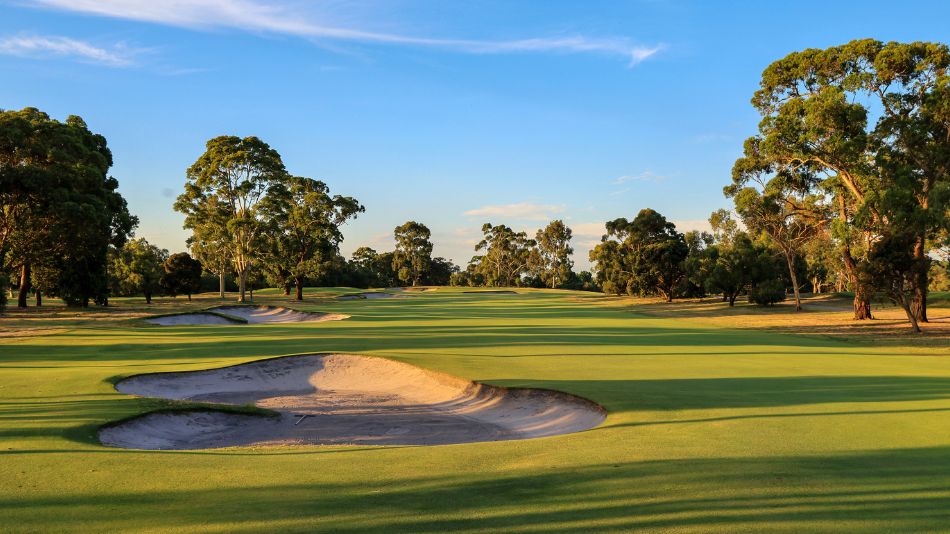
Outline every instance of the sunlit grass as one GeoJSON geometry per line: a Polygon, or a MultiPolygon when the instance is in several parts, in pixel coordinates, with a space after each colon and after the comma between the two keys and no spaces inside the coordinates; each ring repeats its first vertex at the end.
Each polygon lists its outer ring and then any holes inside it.
{"type": "MultiPolygon", "coordinates": [[[[258,302],[352,315],[333,323],[154,327],[143,323],[142,316],[214,306],[218,295],[158,300],[148,308],[138,299],[116,299],[109,312],[65,310],[54,303],[44,311],[14,312],[0,320],[0,330],[15,337],[0,338],[0,531],[304,532],[585,531],[940,531],[950,523],[950,346],[933,329],[922,337],[849,330],[834,300],[798,315],[787,307],[765,310],[743,305],[731,310],[716,302],[664,304],[570,292],[524,291],[517,295],[477,296],[446,288],[401,299],[340,301],[333,297],[356,289],[312,289],[298,306],[275,291],[254,292],[258,302]],[[496,384],[553,388],[592,398],[610,411],[600,428],[577,434],[533,440],[431,447],[305,447],[239,449],[193,452],[143,452],[103,448],[94,438],[97,425],[160,407],[154,400],[127,397],[112,389],[115,379],[136,373],[209,368],[285,354],[335,351],[376,354],[496,384]]],[[[940,298],[931,313],[939,325],[949,314],[940,298]]]]}

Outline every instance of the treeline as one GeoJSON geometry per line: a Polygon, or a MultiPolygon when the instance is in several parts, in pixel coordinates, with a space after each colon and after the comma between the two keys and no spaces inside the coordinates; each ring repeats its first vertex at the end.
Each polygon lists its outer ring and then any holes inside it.
{"type": "Polygon", "coordinates": [[[70,306],[88,306],[90,302],[106,305],[110,294],[108,270],[110,248],[122,247],[137,224],[137,219],[129,213],[126,202],[118,192],[118,181],[108,174],[112,161],[112,155],[103,136],[91,132],[81,117],[71,116],[61,123],[33,107],[18,111],[0,111],[0,255],[0,305],[5,304],[7,283],[16,286],[19,307],[25,307],[30,291],[35,294],[37,304],[41,304],[43,295],[57,296],[70,306]]]}
{"type": "Polygon", "coordinates": [[[763,118],[756,134],[745,141],[743,157],[734,164],[732,184],[725,188],[725,194],[735,200],[736,209],[749,228],[767,233],[791,264],[817,240],[829,242],[839,256],[850,290],[854,292],[854,319],[871,319],[871,295],[881,291],[904,310],[915,331],[919,323],[927,321],[927,299],[933,250],[945,246],[950,218],[950,139],[950,49],[940,43],[885,43],[868,39],[822,50],[814,49],[793,53],[767,67],[752,102],[763,118]]]}

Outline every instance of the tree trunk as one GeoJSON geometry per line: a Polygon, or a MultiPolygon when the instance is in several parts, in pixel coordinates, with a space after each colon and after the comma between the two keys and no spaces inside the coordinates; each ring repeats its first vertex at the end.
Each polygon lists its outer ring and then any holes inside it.
{"type": "Polygon", "coordinates": [[[928,322],[927,313],[927,297],[929,281],[929,275],[930,259],[926,251],[924,239],[922,235],[915,243],[913,254],[917,264],[916,271],[912,277],[913,289],[913,296],[910,305],[910,309],[914,316],[917,322],[928,322]]]}
{"type": "Polygon", "coordinates": [[[25,262],[22,266],[20,280],[18,298],[18,308],[27,308],[27,299],[31,286],[31,267],[29,262],[25,262]]]}
{"type": "Polygon", "coordinates": [[[897,302],[905,312],[912,327],[913,332],[918,333],[923,333],[919,326],[918,321],[909,304],[903,294],[899,294],[894,296],[893,300],[897,302]]]}
{"type": "Polygon", "coordinates": [[[288,282],[284,282],[284,296],[288,296],[289,298],[290,294],[291,286],[292,284],[288,282]]]}
{"type": "Polygon", "coordinates": [[[37,289],[35,292],[36,302],[36,307],[41,307],[42,305],[42,295],[41,291],[37,289]]]}
{"type": "Polygon", "coordinates": [[[794,268],[794,253],[786,252],[786,258],[792,283],[796,305],[796,311],[802,311],[799,288],[796,274],[794,268]]]}
{"type": "Polygon", "coordinates": [[[152,295],[151,292],[147,291],[144,294],[146,300],[146,304],[148,305],[151,304],[151,299],[152,295]]]}
{"type": "Polygon", "coordinates": [[[225,300],[225,279],[224,270],[222,269],[219,274],[219,289],[220,299],[225,300]]]}
{"type": "Polygon", "coordinates": [[[190,293],[186,296],[188,297],[188,301],[191,302],[192,300],[192,296],[190,293]]]}
{"type": "Polygon", "coordinates": [[[728,298],[729,306],[733,308],[737,297],[737,294],[730,294],[728,298]]]}
{"type": "Polygon", "coordinates": [[[868,320],[873,319],[871,311],[870,298],[865,287],[856,284],[854,288],[853,315],[853,320],[868,320]]]}
{"type": "Polygon", "coordinates": [[[303,301],[303,277],[296,277],[295,280],[296,291],[296,295],[295,300],[299,301],[303,301]]]}
{"type": "Polygon", "coordinates": [[[860,282],[857,271],[857,267],[850,253],[850,247],[845,245],[841,255],[854,291],[853,312],[853,320],[869,320],[873,318],[871,310],[870,297],[867,293],[867,289],[860,282]]]}
{"type": "Polygon", "coordinates": [[[239,273],[239,302],[247,302],[246,293],[246,289],[247,269],[242,269],[239,273]]]}

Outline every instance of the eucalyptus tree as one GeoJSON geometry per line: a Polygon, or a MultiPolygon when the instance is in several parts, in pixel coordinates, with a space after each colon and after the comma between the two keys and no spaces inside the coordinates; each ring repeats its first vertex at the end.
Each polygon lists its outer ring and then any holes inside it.
{"type": "Polygon", "coordinates": [[[796,267],[806,244],[818,235],[826,221],[821,199],[813,195],[797,199],[792,196],[784,196],[771,190],[779,180],[772,180],[766,187],[766,191],[760,193],[757,189],[750,187],[743,188],[735,194],[736,207],[746,227],[751,230],[764,232],[782,253],[785,259],[796,303],[796,312],[801,310],[800,284],[798,280],[796,267]]]}
{"type": "Polygon", "coordinates": [[[478,262],[475,271],[482,275],[486,286],[506,287],[518,285],[529,266],[532,250],[536,245],[535,241],[528,238],[526,232],[516,232],[506,225],[493,225],[489,223],[485,223],[482,228],[484,238],[475,246],[475,251],[485,251],[482,255],[472,260],[478,262]]]}
{"type": "Polygon", "coordinates": [[[885,43],[866,38],[823,50],[813,49],[793,53],[769,66],[763,73],[761,87],[751,101],[763,116],[758,134],[745,143],[745,156],[735,163],[732,191],[734,195],[753,175],[766,174],[780,178],[790,187],[828,196],[834,208],[832,230],[855,291],[854,319],[870,318],[869,294],[857,275],[874,243],[893,223],[887,216],[893,198],[908,195],[913,199],[910,229],[915,237],[916,274],[911,281],[915,287],[911,308],[919,320],[926,321],[926,237],[947,223],[947,184],[950,165],[950,93],[947,71],[950,59],[946,45],[933,43],[885,43]]]}
{"type": "Polygon", "coordinates": [[[730,306],[734,306],[737,297],[759,283],[774,277],[773,267],[774,263],[769,250],[764,246],[753,242],[745,232],[738,232],[732,236],[731,244],[717,247],[715,261],[710,270],[706,283],[709,290],[721,293],[730,306]]]}
{"type": "Polygon", "coordinates": [[[431,232],[428,227],[415,221],[409,221],[395,228],[394,235],[396,242],[396,246],[393,256],[393,268],[402,282],[417,286],[428,272],[431,266],[433,245],[430,240],[431,232]]]}
{"type": "Polygon", "coordinates": [[[590,253],[590,260],[596,264],[598,280],[606,292],[634,294],[660,294],[668,303],[673,300],[677,287],[687,274],[686,263],[689,251],[684,235],[676,231],[675,225],[653,209],[642,209],[632,221],[621,218],[606,222],[607,233],[590,253]]]}
{"type": "Polygon", "coordinates": [[[15,269],[20,271],[19,305],[26,307],[26,294],[30,289],[33,268],[43,266],[45,286],[71,305],[88,306],[90,300],[106,305],[108,297],[108,246],[121,246],[137,224],[137,219],[129,213],[125,201],[118,192],[118,181],[107,173],[113,161],[104,136],[93,133],[79,116],[70,116],[62,123],[32,107],[19,111],[0,111],[0,255],[0,277],[15,269]]]}
{"type": "Polygon", "coordinates": [[[117,288],[121,294],[128,295],[142,293],[146,300],[146,304],[150,304],[153,294],[161,289],[161,281],[164,271],[163,265],[169,256],[168,251],[151,244],[143,237],[126,242],[122,249],[117,249],[114,254],[112,264],[113,277],[117,282],[117,288]]]}
{"type": "Polygon", "coordinates": [[[193,294],[199,292],[201,287],[201,277],[203,270],[202,264],[186,252],[171,254],[162,265],[163,272],[159,281],[160,285],[165,292],[170,295],[186,294],[190,302],[193,294]]]}
{"type": "Polygon", "coordinates": [[[238,277],[241,303],[246,300],[246,287],[248,272],[261,253],[261,240],[264,224],[260,208],[268,196],[284,194],[288,180],[288,175],[278,152],[257,137],[221,136],[208,140],[206,150],[188,170],[185,191],[176,201],[174,209],[185,214],[185,228],[193,231],[193,244],[211,236],[212,242],[227,249],[229,258],[238,277]]]}
{"type": "Polygon", "coordinates": [[[570,244],[572,237],[572,230],[561,220],[554,220],[543,229],[538,230],[536,234],[537,249],[540,259],[542,280],[553,289],[559,287],[567,281],[571,276],[573,264],[571,257],[574,251],[570,244]]]}
{"type": "Polygon", "coordinates": [[[263,246],[262,261],[264,269],[293,281],[296,289],[295,300],[302,300],[304,280],[308,277],[317,278],[325,276],[335,265],[343,237],[340,227],[366,209],[354,198],[337,195],[331,196],[329,188],[324,182],[308,178],[295,176],[287,179],[286,187],[272,194],[262,204],[261,213],[265,221],[264,235],[266,242],[263,246]]]}

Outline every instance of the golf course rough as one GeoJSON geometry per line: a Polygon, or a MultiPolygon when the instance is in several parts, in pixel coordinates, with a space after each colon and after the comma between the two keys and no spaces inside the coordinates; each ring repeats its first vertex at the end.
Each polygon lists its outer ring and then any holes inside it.
{"type": "Polygon", "coordinates": [[[239,405],[252,404],[278,412],[280,417],[254,416],[223,412],[191,410],[148,414],[105,427],[99,432],[100,441],[109,446],[140,449],[198,449],[248,445],[368,444],[387,445],[432,445],[534,438],[577,432],[597,426],[605,419],[604,410],[592,402],[568,394],[547,390],[498,387],[477,383],[388,359],[344,354],[329,354],[282,357],[204,371],[149,374],[130,377],[118,383],[115,389],[124,393],[175,400],[201,401],[239,405]]]}

